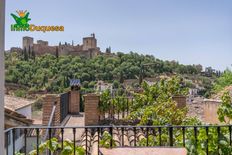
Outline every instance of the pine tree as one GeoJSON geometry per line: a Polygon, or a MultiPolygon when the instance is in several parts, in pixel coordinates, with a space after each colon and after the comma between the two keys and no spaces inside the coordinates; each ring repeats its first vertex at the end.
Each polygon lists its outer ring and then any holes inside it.
{"type": "Polygon", "coordinates": [[[35,60],[35,52],[33,48],[32,47],[31,55],[33,60],[35,60]]]}
{"type": "Polygon", "coordinates": [[[29,46],[28,51],[28,57],[30,60],[31,56],[31,46],[29,46]]]}

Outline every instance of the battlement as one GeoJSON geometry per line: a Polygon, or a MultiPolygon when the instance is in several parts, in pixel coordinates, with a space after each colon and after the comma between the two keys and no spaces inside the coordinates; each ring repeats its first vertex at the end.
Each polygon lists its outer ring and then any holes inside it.
{"type": "Polygon", "coordinates": [[[72,44],[65,42],[63,45],[60,41],[59,45],[51,46],[49,46],[49,42],[47,41],[41,40],[37,40],[37,43],[34,43],[34,38],[30,37],[27,36],[23,37],[22,49],[27,51],[32,50],[34,51],[35,55],[41,55],[49,53],[50,54],[56,55],[58,51],[59,55],[66,55],[83,56],[89,58],[91,58],[96,56],[100,54],[101,52],[99,47],[97,47],[97,38],[96,40],[95,35],[94,33],[89,37],[84,37],[81,45],[77,44],[76,46],[72,41],[72,44]],[[57,51],[56,52],[57,48],[59,50],[57,51]]]}

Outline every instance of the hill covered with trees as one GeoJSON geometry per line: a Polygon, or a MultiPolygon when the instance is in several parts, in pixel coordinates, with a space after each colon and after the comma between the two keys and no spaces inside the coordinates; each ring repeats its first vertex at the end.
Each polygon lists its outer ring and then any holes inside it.
{"type": "Polygon", "coordinates": [[[135,53],[131,52],[127,54],[119,52],[114,55],[110,56],[104,55],[100,55],[96,57],[91,59],[87,59],[83,57],[63,56],[44,55],[37,57],[25,58],[25,56],[18,53],[5,53],[6,83],[13,83],[25,86],[31,91],[47,90],[49,92],[62,92],[69,87],[69,79],[75,78],[80,79],[82,84],[83,88],[88,89],[93,89],[96,81],[101,80],[113,83],[116,88],[118,83],[122,83],[126,79],[134,79],[138,78],[141,72],[141,67],[145,64],[154,64],[151,66],[145,67],[143,71],[143,77],[154,77],[163,74],[177,74],[186,75],[190,77],[200,77],[202,81],[206,80],[205,84],[212,84],[209,81],[208,76],[213,77],[217,74],[212,73],[212,69],[208,72],[207,76],[203,75],[202,77],[202,70],[203,70],[201,65],[185,65],[181,64],[176,61],[165,61],[158,59],[153,56],[149,55],[142,55],[135,53]]]}

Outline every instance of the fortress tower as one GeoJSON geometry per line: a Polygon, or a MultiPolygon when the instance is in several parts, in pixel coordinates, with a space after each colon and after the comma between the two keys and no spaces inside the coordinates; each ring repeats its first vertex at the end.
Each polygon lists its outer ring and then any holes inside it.
{"type": "Polygon", "coordinates": [[[92,58],[100,54],[101,54],[100,48],[98,47],[97,46],[97,38],[96,40],[95,35],[94,32],[91,36],[83,38],[83,44],[79,45],[80,44],[74,45],[73,41],[72,44],[65,42],[65,44],[61,44],[61,42],[56,46],[51,46],[48,41],[40,40],[36,40],[38,41],[34,43],[34,39],[32,37],[24,36],[22,40],[22,49],[20,48],[11,48],[12,53],[13,51],[22,53],[22,52],[25,48],[28,53],[29,51],[29,49],[37,56],[45,54],[49,54],[56,55],[58,49],[59,56],[60,55],[65,55],[82,56],[88,58],[92,58]]]}
{"type": "Polygon", "coordinates": [[[31,49],[33,46],[34,39],[32,37],[28,37],[26,36],[24,37],[23,38],[23,45],[22,46],[24,50],[25,48],[27,52],[28,51],[30,46],[31,49]]]}
{"type": "Polygon", "coordinates": [[[96,49],[97,47],[97,41],[95,37],[95,36],[94,32],[93,35],[92,33],[90,37],[87,37],[83,38],[83,50],[96,49]]]}

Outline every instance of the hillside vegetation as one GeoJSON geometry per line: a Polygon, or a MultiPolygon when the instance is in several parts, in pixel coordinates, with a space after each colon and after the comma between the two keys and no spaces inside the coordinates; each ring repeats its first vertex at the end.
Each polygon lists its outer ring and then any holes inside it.
{"type": "MultiPolygon", "coordinates": [[[[201,65],[182,65],[175,61],[165,61],[157,59],[153,56],[149,55],[140,55],[136,53],[131,52],[128,54],[126,54],[119,52],[113,56],[100,55],[92,59],[87,59],[83,57],[66,56],[62,56],[44,55],[42,56],[29,58],[17,53],[5,53],[6,83],[14,83],[25,86],[31,91],[47,90],[49,92],[62,92],[69,87],[69,79],[75,78],[80,79],[82,84],[83,88],[92,90],[97,80],[102,80],[114,83],[116,88],[118,86],[117,83],[121,83],[126,79],[133,79],[138,78],[141,72],[141,66],[144,64],[153,64],[152,66],[144,67],[144,72],[143,70],[144,77],[154,77],[161,74],[168,74],[166,73],[187,75],[187,76],[196,78],[201,77],[202,67],[201,65]]],[[[208,77],[204,76],[203,79],[207,81],[204,83],[210,84],[208,77]]]]}

